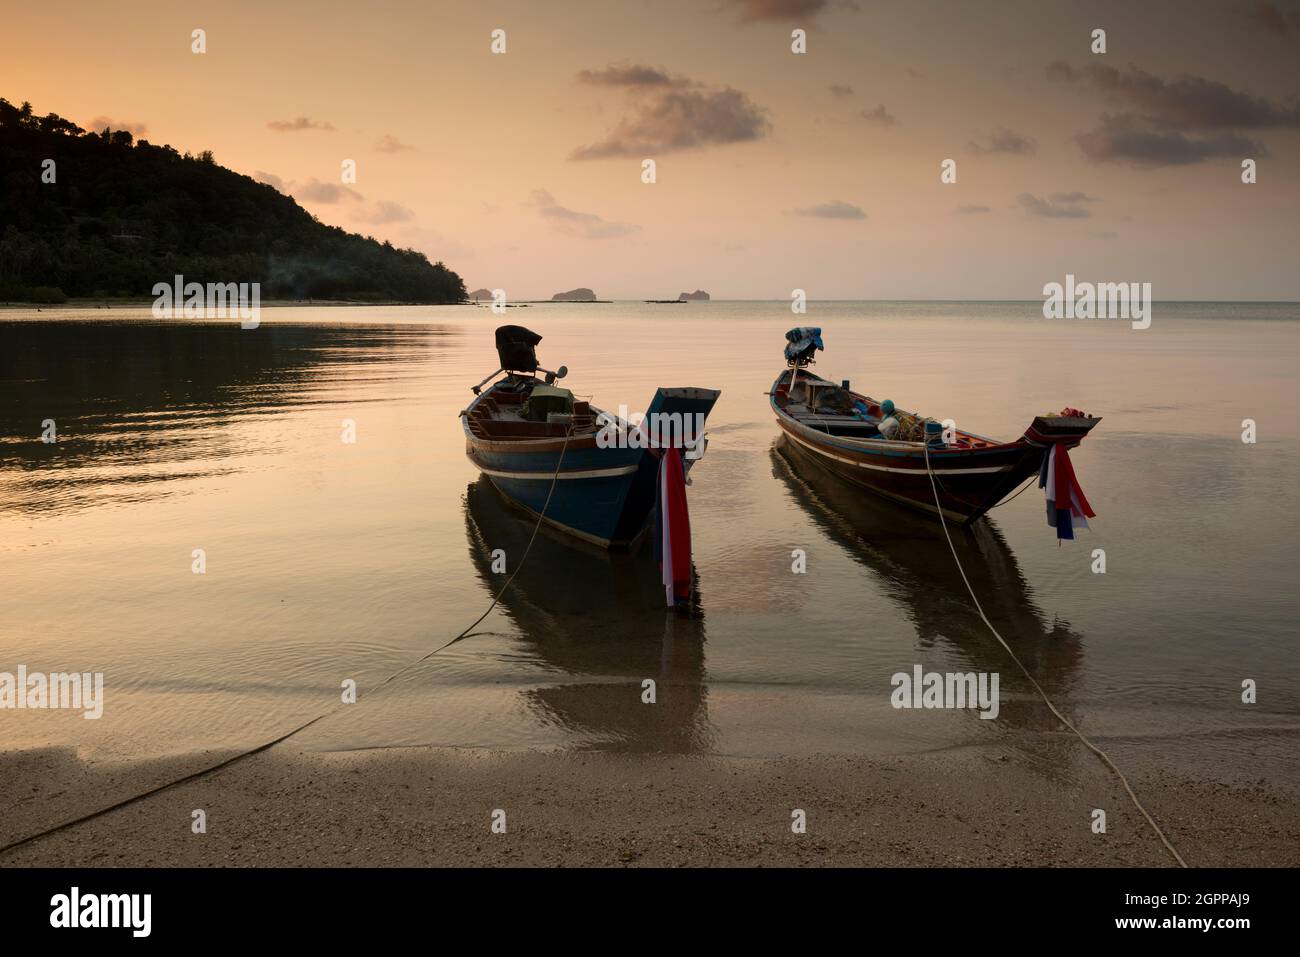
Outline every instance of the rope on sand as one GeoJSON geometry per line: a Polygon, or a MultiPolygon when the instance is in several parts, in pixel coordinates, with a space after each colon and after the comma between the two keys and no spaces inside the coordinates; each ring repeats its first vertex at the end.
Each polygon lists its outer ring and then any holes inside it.
{"type": "Polygon", "coordinates": [[[1141,813],[1165,847],[1181,867],[1188,868],[1186,863],[1139,800],[1124,774],[1104,750],[1094,744],[1059,711],[1042,688],[987,617],[967,577],[950,535],[940,501],[933,471],[930,465],[928,442],[925,447],[925,462],[943,531],[962,579],[982,620],[1041,697],[1054,716],[1072,732],[1116,774],[1134,805],[1141,813]]]}
{"type": "MultiPolygon", "coordinates": [[[[0,856],[46,837],[90,821],[165,791],[214,773],[247,758],[268,750],[338,711],[344,705],[339,705],[314,717],[279,737],[225,759],[218,763],[183,776],[112,804],[55,825],[0,847],[0,856]]],[[[572,427],[566,432],[546,500],[536,522],[527,546],[516,567],[483,614],[454,638],[417,660],[405,665],[376,686],[375,691],[383,687],[408,670],[422,663],[456,642],[471,636],[472,630],[484,620],[496,606],[522,567],[536,538],[558,482],[559,473],[572,431],[572,427]]]]}

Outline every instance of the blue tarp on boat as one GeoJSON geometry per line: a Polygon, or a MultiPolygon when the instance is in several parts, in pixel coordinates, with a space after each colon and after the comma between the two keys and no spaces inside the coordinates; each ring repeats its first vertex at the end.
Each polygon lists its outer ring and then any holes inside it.
{"type": "Polygon", "coordinates": [[[824,350],[820,327],[799,327],[786,332],[788,343],[785,349],[785,357],[788,362],[793,362],[797,360],[810,361],[816,350],[824,350]]]}

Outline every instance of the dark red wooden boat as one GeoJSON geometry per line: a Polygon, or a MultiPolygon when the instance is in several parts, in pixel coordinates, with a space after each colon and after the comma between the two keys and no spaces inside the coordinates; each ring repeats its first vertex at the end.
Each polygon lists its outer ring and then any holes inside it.
{"type": "Polygon", "coordinates": [[[816,350],[822,348],[819,328],[792,329],[786,351],[788,369],[777,376],[768,395],[778,423],[796,457],[879,496],[936,514],[936,489],[944,518],[962,524],[973,523],[1043,469],[1045,458],[1054,443],[1067,448],[1077,445],[1101,419],[1083,414],[1036,416],[1024,434],[1010,443],[958,429],[944,430],[941,423],[897,409],[834,382],[819,377],[807,369],[816,350]]]}

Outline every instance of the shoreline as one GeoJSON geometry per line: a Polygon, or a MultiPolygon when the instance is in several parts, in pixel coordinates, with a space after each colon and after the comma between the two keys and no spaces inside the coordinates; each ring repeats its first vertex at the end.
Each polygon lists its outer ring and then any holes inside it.
{"type": "MultiPolygon", "coordinates": [[[[707,866],[1175,866],[1110,772],[1086,764],[1074,779],[992,749],[878,757],[831,754],[797,758],[744,759],[730,756],[400,748],[318,753],[282,746],[6,853],[0,866],[707,866]],[[1107,834],[1093,834],[1090,826],[1093,807],[1107,810],[1107,834]],[[791,833],[794,808],[806,811],[807,833],[791,833]],[[191,833],[193,810],[206,812],[207,834],[191,833]],[[506,811],[506,834],[491,833],[493,810],[506,811]]],[[[1129,776],[1142,801],[1190,866],[1296,866],[1300,861],[1300,800],[1287,789],[1268,784],[1227,784],[1150,767],[1129,776]]],[[[215,752],[119,765],[84,763],[66,748],[0,755],[0,845],[216,763],[231,754],[215,752]]]]}

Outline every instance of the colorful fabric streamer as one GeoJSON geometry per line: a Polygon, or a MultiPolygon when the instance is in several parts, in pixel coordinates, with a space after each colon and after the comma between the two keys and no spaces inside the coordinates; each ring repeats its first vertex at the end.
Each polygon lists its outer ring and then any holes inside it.
{"type": "Polygon", "coordinates": [[[1076,477],[1066,446],[1060,443],[1053,443],[1044,457],[1040,472],[1039,486],[1046,491],[1047,524],[1056,529],[1058,540],[1073,540],[1075,528],[1088,528],[1087,518],[1095,517],[1095,513],[1090,506],[1076,477]]]}
{"type": "Polygon", "coordinates": [[[687,504],[684,462],[677,448],[669,447],[664,452],[659,465],[657,504],[659,523],[656,551],[660,566],[667,604],[671,607],[689,600],[691,592],[691,535],[687,504]]]}

